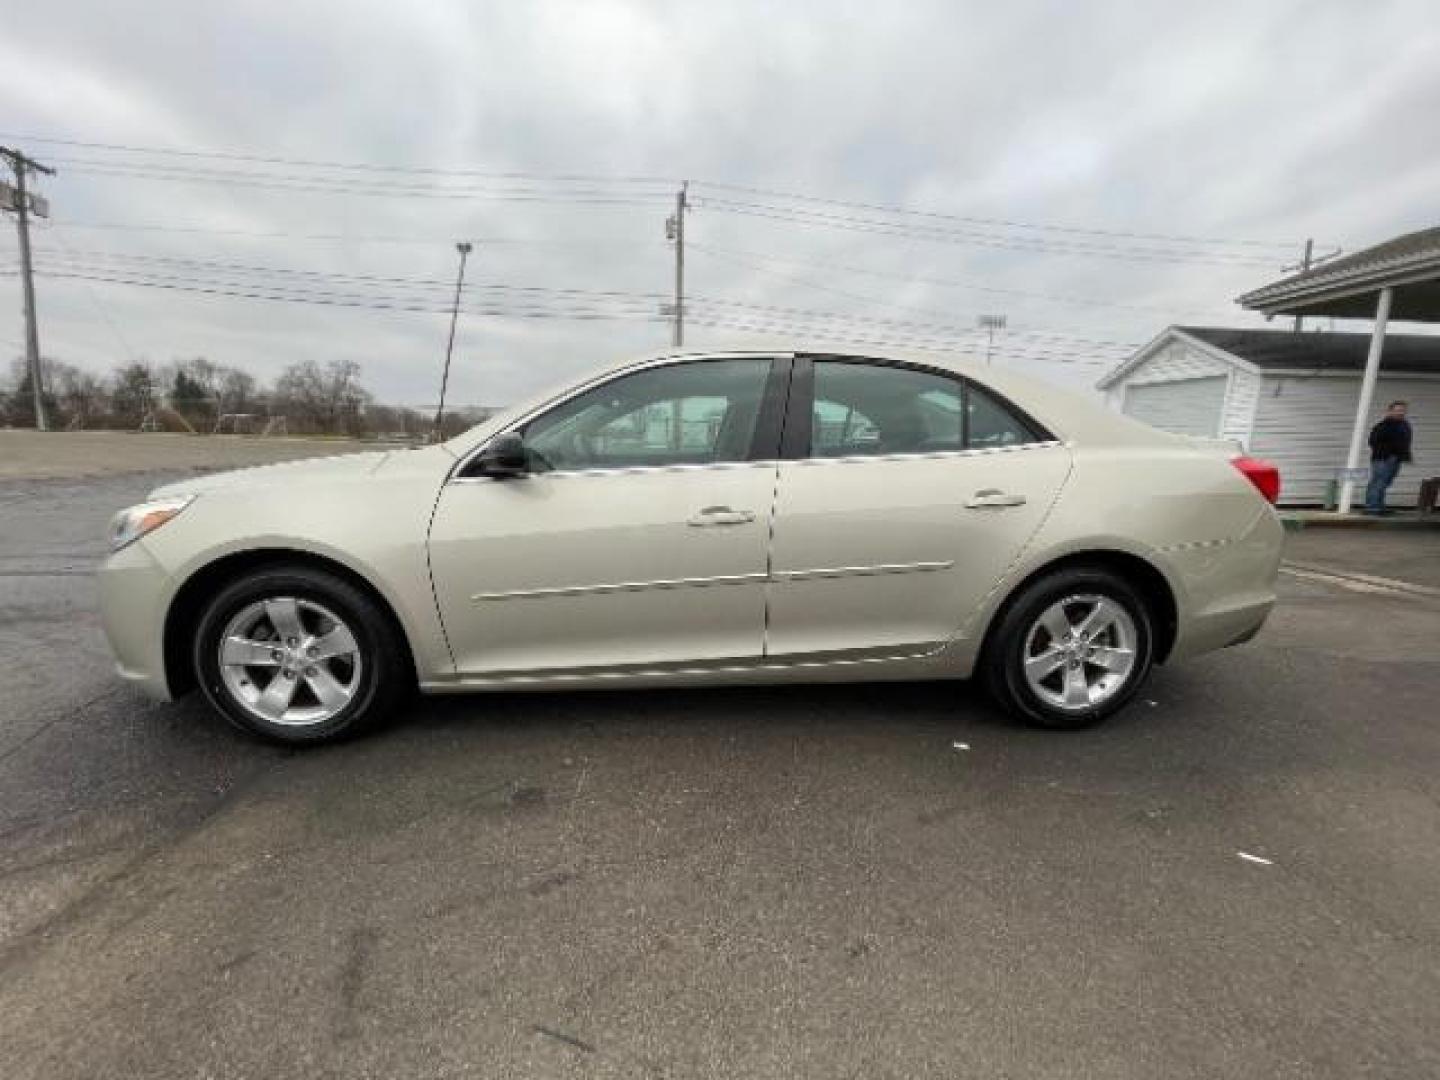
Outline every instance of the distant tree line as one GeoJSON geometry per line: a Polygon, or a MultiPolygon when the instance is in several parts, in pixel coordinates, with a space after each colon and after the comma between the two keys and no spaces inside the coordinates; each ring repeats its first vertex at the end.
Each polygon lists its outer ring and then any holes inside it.
{"type": "MultiPolygon", "coordinates": [[[[354,361],[302,362],[290,365],[267,387],[245,370],[197,357],[158,365],[141,360],[119,365],[105,377],[52,357],[41,360],[46,415],[52,428],[139,430],[143,425],[163,430],[230,431],[259,434],[269,426],[293,434],[422,439],[432,436],[434,413],[377,403],[359,381],[360,365],[354,361]]],[[[32,383],[23,358],[12,361],[9,392],[0,391],[0,427],[35,427],[32,383]]],[[[495,410],[472,407],[446,412],[444,437],[449,437],[486,418],[495,410]]]]}

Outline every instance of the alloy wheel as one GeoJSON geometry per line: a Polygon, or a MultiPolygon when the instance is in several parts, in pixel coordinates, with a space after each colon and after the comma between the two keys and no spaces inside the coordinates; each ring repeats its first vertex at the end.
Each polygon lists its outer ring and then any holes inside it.
{"type": "Polygon", "coordinates": [[[1025,677],[1031,691],[1050,707],[1067,712],[1085,712],[1105,703],[1124,688],[1136,666],[1138,635],[1134,619],[1118,601],[1097,593],[1083,593],[1065,597],[1046,608],[1026,632],[1023,662],[1025,677]]]}
{"type": "Polygon", "coordinates": [[[331,720],[349,704],[360,687],[363,664],[359,646],[351,629],[332,610],[312,600],[280,596],[252,602],[239,611],[227,624],[218,646],[219,669],[224,686],[236,703],[266,723],[295,727],[315,725],[331,720]]]}

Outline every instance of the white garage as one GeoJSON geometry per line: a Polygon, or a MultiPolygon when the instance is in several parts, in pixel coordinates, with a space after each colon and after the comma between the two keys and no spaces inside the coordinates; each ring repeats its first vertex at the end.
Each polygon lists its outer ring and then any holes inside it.
{"type": "MultiPolygon", "coordinates": [[[[1275,461],[1282,471],[1282,505],[1323,506],[1345,461],[1370,340],[1370,334],[1172,326],[1155,338],[1096,384],[1112,407],[1161,429],[1182,434],[1230,439],[1247,452],[1275,461]]],[[[1422,478],[1440,475],[1440,336],[1388,335],[1373,400],[1373,424],[1392,400],[1408,401],[1415,430],[1415,463],[1404,468],[1389,496],[1392,506],[1414,506],[1422,478]]]]}

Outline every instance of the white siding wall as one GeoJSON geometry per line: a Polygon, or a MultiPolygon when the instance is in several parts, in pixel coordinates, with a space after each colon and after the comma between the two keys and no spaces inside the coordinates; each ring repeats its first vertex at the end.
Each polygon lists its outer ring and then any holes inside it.
{"type": "MultiPolygon", "coordinates": [[[[1360,387],[1360,377],[1269,375],[1263,379],[1249,451],[1279,465],[1282,478],[1281,504],[1320,504],[1325,498],[1327,483],[1345,463],[1360,387]]],[[[1375,391],[1371,423],[1377,422],[1390,400],[1408,400],[1415,429],[1414,464],[1405,466],[1390,492],[1389,503],[1398,506],[1414,505],[1422,478],[1440,475],[1440,380],[1400,376],[1386,377],[1382,372],[1375,391]]],[[[1363,450],[1361,465],[1369,465],[1368,447],[1363,450]]],[[[1357,492],[1357,502],[1363,495],[1363,488],[1357,492]]]]}
{"type": "Polygon", "coordinates": [[[1263,380],[1261,375],[1236,368],[1232,370],[1220,434],[1221,437],[1232,440],[1248,451],[1251,447],[1258,404],[1261,395],[1263,380]]]}
{"type": "Polygon", "coordinates": [[[1240,369],[1184,341],[1174,340],[1161,348],[1149,359],[1131,372],[1119,383],[1109,388],[1106,393],[1107,403],[1116,410],[1123,410],[1127,386],[1174,382],[1218,375],[1229,376],[1229,383],[1217,436],[1237,442],[1248,450],[1262,380],[1260,376],[1240,369]]]}

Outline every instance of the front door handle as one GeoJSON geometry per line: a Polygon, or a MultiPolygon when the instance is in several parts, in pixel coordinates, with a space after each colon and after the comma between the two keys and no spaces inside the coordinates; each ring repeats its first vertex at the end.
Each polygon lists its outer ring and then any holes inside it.
{"type": "Polygon", "coordinates": [[[737,525],[749,523],[755,520],[754,512],[746,510],[735,510],[727,506],[711,506],[703,509],[687,520],[687,524],[692,527],[707,527],[737,525]]]}
{"type": "Polygon", "coordinates": [[[997,489],[985,489],[977,492],[964,504],[965,508],[974,509],[1015,507],[1025,504],[1026,496],[1017,494],[1008,494],[997,489]]]}

